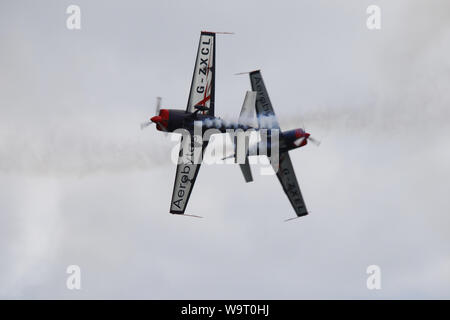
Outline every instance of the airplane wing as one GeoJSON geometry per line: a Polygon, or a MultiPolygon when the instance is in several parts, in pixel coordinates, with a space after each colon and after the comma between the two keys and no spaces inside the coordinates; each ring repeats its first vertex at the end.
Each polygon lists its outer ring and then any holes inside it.
{"type": "Polygon", "coordinates": [[[256,106],[256,110],[259,124],[261,128],[280,128],[267,92],[260,70],[256,70],[249,73],[251,83],[252,91],[257,91],[256,106]]]}
{"type": "MultiPolygon", "coordinates": [[[[191,137],[188,141],[185,141],[184,135],[181,141],[179,154],[179,158],[176,173],[170,209],[170,213],[177,214],[183,214],[187,205],[201,165],[201,162],[197,161],[193,161],[192,152],[194,149],[194,137],[192,134],[191,137]],[[183,152],[186,148],[190,148],[190,153],[183,152]]],[[[204,151],[208,143],[207,141],[203,142],[201,152],[203,157],[204,151]]]]}
{"type": "MultiPolygon", "coordinates": [[[[279,161],[278,168],[273,167],[276,173],[277,171],[277,176],[297,215],[300,217],[308,214],[289,155],[288,151],[279,154],[279,161]]],[[[264,83],[261,73],[258,69],[257,71],[249,72],[252,90],[257,92],[256,111],[260,127],[261,128],[269,128],[281,130],[266,89],[264,83]]],[[[280,138],[279,145],[282,146],[284,142],[280,133],[280,138]]],[[[272,166],[277,165],[272,162],[272,166]]]]}
{"type": "MultiPolygon", "coordinates": [[[[215,33],[202,31],[200,37],[198,49],[194,69],[186,111],[191,112],[196,111],[195,106],[200,106],[208,108],[202,113],[214,116],[215,78],[215,33]]],[[[183,151],[187,148],[194,150],[194,137],[191,133],[190,141],[184,141],[184,136],[181,141],[179,156],[170,208],[170,212],[174,214],[183,214],[188,202],[202,162],[197,163],[193,163],[191,159],[186,159],[183,151]]],[[[208,143],[205,141],[202,145],[202,156],[208,143]]]]}
{"type": "Polygon", "coordinates": [[[284,191],[289,199],[298,217],[303,216],[308,214],[298,183],[290,158],[288,151],[284,153],[280,154],[279,167],[277,172],[277,176],[282,186],[284,191]]]}
{"type": "Polygon", "coordinates": [[[215,33],[202,31],[200,38],[197,54],[190,91],[186,112],[194,112],[197,105],[208,108],[208,110],[202,113],[214,116],[215,75],[215,33]]]}

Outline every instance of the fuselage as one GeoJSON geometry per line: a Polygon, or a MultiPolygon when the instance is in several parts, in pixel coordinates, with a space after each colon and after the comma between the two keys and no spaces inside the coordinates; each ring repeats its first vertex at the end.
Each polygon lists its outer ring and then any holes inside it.
{"type": "Polygon", "coordinates": [[[309,134],[300,128],[282,132],[278,130],[278,143],[273,142],[272,128],[266,127],[253,127],[235,122],[226,121],[220,118],[204,114],[200,111],[194,112],[188,112],[183,110],[173,109],[161,109],[159,115],[152,117],[151,121],[157,124],[157,130],[167,132],[176,132],[177,129],[185,129],[191,134],[199,131],[202,135],[209,130],[215,130],[216,133],[229,133],[239,129],[245,132],[265,130],[264,134],[268,138],[250,147],[250,151],[255,148],[257,149],[264,148],[269,154],[273,146],[277,145],[280,153],[301,147],[307,144],[309,134]]]}
{"type": "Polygon", "coordinates": [[[159,115],[151,118],[151,121],[155,122],[159,131],[172,132],[176,131],[178,129],[184,129],[194,133],[194,127],[201,127],[203,133],[204,132],[209,129],[216,129],[222,133],[226,133],[229,129],[238,129],[247,130],[252,128],[249,126],[227,121],[220,118],[201,113],[201,111],[192,113],[183,110],[171,109],[161,109],[159,115]]]}

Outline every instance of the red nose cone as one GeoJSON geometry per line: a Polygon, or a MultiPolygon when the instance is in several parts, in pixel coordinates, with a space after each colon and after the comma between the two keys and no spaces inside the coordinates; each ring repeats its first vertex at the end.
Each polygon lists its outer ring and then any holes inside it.
{"type": "Polygon", "coordinates": [[[168,130],[169,122],[169,110],[165,109],[161,109],[159,113],[159,115],[152,117],[150,120],[156,124],[157,131],[158,130],[162,131],[166,131],[168,130]]]}
{"type": "Polygon", "coordinates": [[[155,116],[150,119],[150,120],[155,123],[161,122],[162,119],[161,116],[155,116]]]}
{"type": "Polygon", "coordinates": [[[297,139],[305,136],[305,133],[303,129],[296,129],[295,132],[295,136],[297,139]]]}
{"type": "Polygon", "coordinates": [[[308,139],[310,135],[309,133],[304,133],[303,138],[304,136],[304,139],[300,145],[300,147],[304,146],[308,143],[308,139]]]}

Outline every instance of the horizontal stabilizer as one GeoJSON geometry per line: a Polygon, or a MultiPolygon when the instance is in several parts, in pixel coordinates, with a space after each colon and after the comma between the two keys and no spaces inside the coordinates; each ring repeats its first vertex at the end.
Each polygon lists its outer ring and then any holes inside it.
{"type": "Polygon", "coordinates": [[[245,181],[248,183],[248,182],[252,182],[253,180],[251,169],[249,162],[248,156],[247,158],[246,156],[245,163],[239,165],[244,176],[245,181]]]}

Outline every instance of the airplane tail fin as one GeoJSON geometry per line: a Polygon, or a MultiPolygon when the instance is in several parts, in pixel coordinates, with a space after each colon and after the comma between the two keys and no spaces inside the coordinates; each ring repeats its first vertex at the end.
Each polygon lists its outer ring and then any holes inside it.
{"type": "MultiPolygon", "coordinates": [[[[238,122],[241,125],[246,125],[253,128],[257,127],[258,125],[256,118],[256,113],[255,109],[256,97],[257,92],[253,91],[247,91],[242,108],[240,114],[238,122]]],[[[249,162],[248,155],[249,137],[245,134],[245,142],[242,146],[238,146],[237,142],[237,138],[235,137],[234,145],[235,149],[235,156],[236,162],[238,159],[238,154],[244,154],[245,156],[245,163],[239,163],[240,168],[242,172],[246,182],[250,182],[254,180],[253,179],[249,162]],[[237,151],[237,147],[245,149],[243,150],[239,149],[239,153],[237,151]]]]}
{"type": "Polygon", "coordinates": [[[255,108],[257,92],[255,91],[247,91],[245,97],[241,110],[239,117],[238,122],[241,125],[246,125],[253,128],[257,128],[258,127],[258,123],[256,117],[256,110],[255,108]]]}

